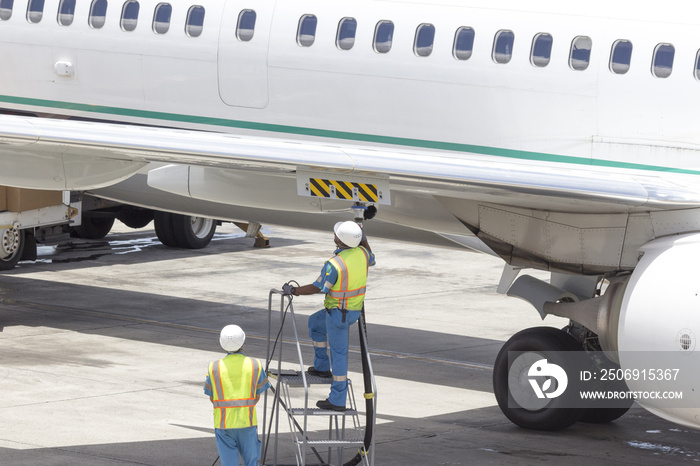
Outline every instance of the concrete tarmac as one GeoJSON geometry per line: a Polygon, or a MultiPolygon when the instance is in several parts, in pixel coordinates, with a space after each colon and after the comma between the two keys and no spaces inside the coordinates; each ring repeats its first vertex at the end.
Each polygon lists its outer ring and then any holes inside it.
{"type": "MultiPolygon", "coordinates": [[[[202,391],[207,364],[223,355],[218,344],[218,331],[229,322],[241,325],[249,335],[243,352],[264,359],[267,353],[268,291],[292,279],[304,284],[312,282],[333,250],[332,235],[277,227],[264,228],[272,247],[259,250],[230,224],[225,224],[207,249],[194,251],[162,247],[150,226],[137,231],[118,226],[104,241],[79,241],[59,247],[41,247],[38,262],[23,262],[15,269],[0,276],[0,465],[212,465],[217,457],[210,402],[202,391]]],[[[662,420],[636,407],[618,421],[605,425],[579,424],[557,433],[531,432],[514,426],[501,414],[491,390],[492,364],[502,344],[517,330],[540,325],[564,326],[562,319],[542,320],[528,304],[495,293],[503,262],[480,254],[371,239],[371,223],[366,226],[378,263],[371,271],[366,304],[370,347],[378,384],[375,465],[628,464],[633,466],[700,463],[700,433],[662,420]]],[[[313,354],[306,331],[306,317],[321,307],[322,295],[295,298],[294,305],[307,367],[313,354]]],[[[360,412],[364,413],[356,327],[351,328],[350,368],[360,412]]],[[[293,464],[289,427],[279,435],[280,463],[293,464]]],[[[285,367],[295,367],[291,345],[284,344],[285,367]]],[[[314,387],[311,402],[326,397],[325,387],[314,387]]],[[[355,455],[349,450],[342,461],[355,455]]]]}

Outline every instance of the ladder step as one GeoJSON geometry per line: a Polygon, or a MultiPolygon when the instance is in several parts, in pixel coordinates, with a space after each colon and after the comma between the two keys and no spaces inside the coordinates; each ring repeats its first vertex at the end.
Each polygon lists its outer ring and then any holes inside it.
{"type": "Polygon", "coordinates": [[[300,371],[295,370],[291,369],[283,369],[278,374],[278,370],[276,368],[273,368],[269,369],[268,374],[271,377],[276,378],[279,374],[283,376],[292,376],[299,375],[300,371]]]}
{"type": "MultiPolygon", "coordinates": [[[[364,440],[345,440],[323,439],[315,439],[313,440],[307,440],[305,444],[309,446],[328,447],[360,447],[364,445],[364,440]]],[[[302,440],[298,440],[297,443],[302,444],[305,442],[302,440]]]]}
{"type": "MultiPolygon", "coordinates": [[[[325,410],[318,408],[307,408],[307,414],[311,416],[334,415],[348,416],[349,415],[356,415],[358,411],[351,409],[346,409],[345,411],[325,410]]],[[[288,412],[294,415],[304,415],[304,408],[289,408],[288,412]]]]}
{"type": "MultiPolygon", "coordinates": [[[[304,382],[303,377],[299,374],[291,376],[289,375],[283,375],[279,378],[281,383],[285,383],[290,386],[303,386],[304,382]]],[[[306,379],[307,385],[324,384],[329,385],[333,382],[333,378],[328,378],[313,376],[307,374],[306,379]]]]}

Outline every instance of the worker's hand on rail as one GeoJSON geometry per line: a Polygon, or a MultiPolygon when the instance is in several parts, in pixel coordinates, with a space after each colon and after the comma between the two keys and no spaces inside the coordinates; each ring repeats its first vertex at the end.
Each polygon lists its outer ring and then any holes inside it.
{"type": "Polygon", "coordinates": [[[285,283],[282,288],[283,294],[286,295],[294,295],[295,287],[288,283],[285,283]]]}

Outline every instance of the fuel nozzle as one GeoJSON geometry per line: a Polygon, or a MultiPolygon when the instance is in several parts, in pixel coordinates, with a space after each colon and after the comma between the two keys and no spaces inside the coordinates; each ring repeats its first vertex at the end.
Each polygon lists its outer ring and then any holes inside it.
{"type": "Polygon", "coordinates": [[[366,207],[366,206],[360,204],[356,204],[351,207],[351,209],[353,213],[355,222],[361,225],[363,223],[364,219],[364,214],[366,207]]]}
{"type": "Polygon", "coordinates": [[[377,210],[376,206],[372,205],[365,205],[359,202],[351,207],[351,209],[354,215],[354,221],[359,224],[362,224],[364,220],[369,220],[375,217],[377,210]]]}

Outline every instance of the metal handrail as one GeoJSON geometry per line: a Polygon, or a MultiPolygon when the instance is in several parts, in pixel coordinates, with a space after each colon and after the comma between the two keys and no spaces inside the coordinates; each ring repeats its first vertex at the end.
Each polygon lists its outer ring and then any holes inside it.
{"type": "MultiPolygon", "coordinates": [[[[273,295],[280,294],[280,330],[276,340],[279,345],[277,361],[277,369],[278,377],[277,388],[275,391],[275,402],[273,402],[273,409],[279,402],[280,396],[279,389],[282,371],[283,348],[284,334],[284,324],[287,317],[285,314],[288,310],[290,319],[291,318],[300,369],[305,392],[304,413],[308,412],[308,393],[309,389],[304,370],[303,357],[291,297],[284,294],[281,290],[271,289],[268,296],[268,330],[267,353],[266,361],[271,361],[275,348],[271,349],[272,333],[272,303],[273,295]],[[287,311],[285,309],[285,297],[287,301],[287,311]]],[[[302,465],[305,464],[306,458],[305,459],[308,438],[305,434],[308,427],[308,417],[305,413],[303,424],[303,438],[301,444],[296,441],[297,449],[300,453],[302,460],[302,465]]],[[[264,400],[265,412],[263,418],[264,423],[263,430],[263,439],[265,440],[267,413],[267,391],[264,400]]],[[[274,446],[274,465],[277,465],[278,443],[278,436],[276,436],[274,446]]],[[[298,439],[295,428],[292,424],[292,420],[288,416],[290,425],[290,429],[294,436],[298,439]]],[[[275,419],[275,430],[279,433],[279,414],[275,419]]],[[[288,407],[291,400],[286,400],[288,407]]],[[[264,451],[268,451],[265,446],[264,451]]]]}
{"type": "MultiPolygon", "coordinates": [[[[290,430],[295,439],[297,465],[302,466],[306,464],[306,451],[309,446],[308,428],[309,392],[309,385],[307,380],[299,336],[291,297],[276,289],[271,289],[268,298],[268,321],[267,364],[271,365],[274,353],[277,349],[277,384],[273,390],[274,396],[270,418],[271,423],[274,417],[275,427],[275,433],[279,433],[279,406],[283,405],[288,414],[290,430]],[[285,398],[283,402],[280,388],[283,376],[282,368],[284,333],[284,328],[287,318],[291,318],[301,377],[304,388],[304,414],[303,427],[299,426],[288,408],[291,407],[291,399],[287,388],[285,392],[285,398]],[[272,316],[273,298],[276,294],[280,295],[280,326],[274,347],[272,347],[272,316]],[[299,430],[303,437],[299,438],[299,430]]],[[[367,353],[367,360],[370,373],[372,389],[374,396],[372,400],[373,406],[372,426],[376,425],[377,388],[365,333],[360,331],[367,353]]],[[[269,444],[267,437],[272,432],[267,432],[267,417],[268,393],[266,390],[264,401],[263,428],[262,436],[263,440],[263,461],[265,461],[269,444]]],[[[373,435],[367,456],[363,458],[363,465],[374,466],[374,455],[375,435],[373,435]]],[[[274,460],[273,466],[277,466],[279,435],[275,435],[274,446],[274,460]]],[[[349,394],[352,394],[354,403],[354,393],[349,383],[349,394]]],[[[357,325],[365,325],[361,316],[357,325]]],[[[361,430],[361,425],[356,424],[353,418],[353,425],[361,430]]],[[[345,419],[343,419],[343,438],[345,429],[345,419]]],[[[321,459],[316,450],[312,448],[317,457],[321,459]]],[[[337,454],[341,455],[341,449],[337,454]]]]}

